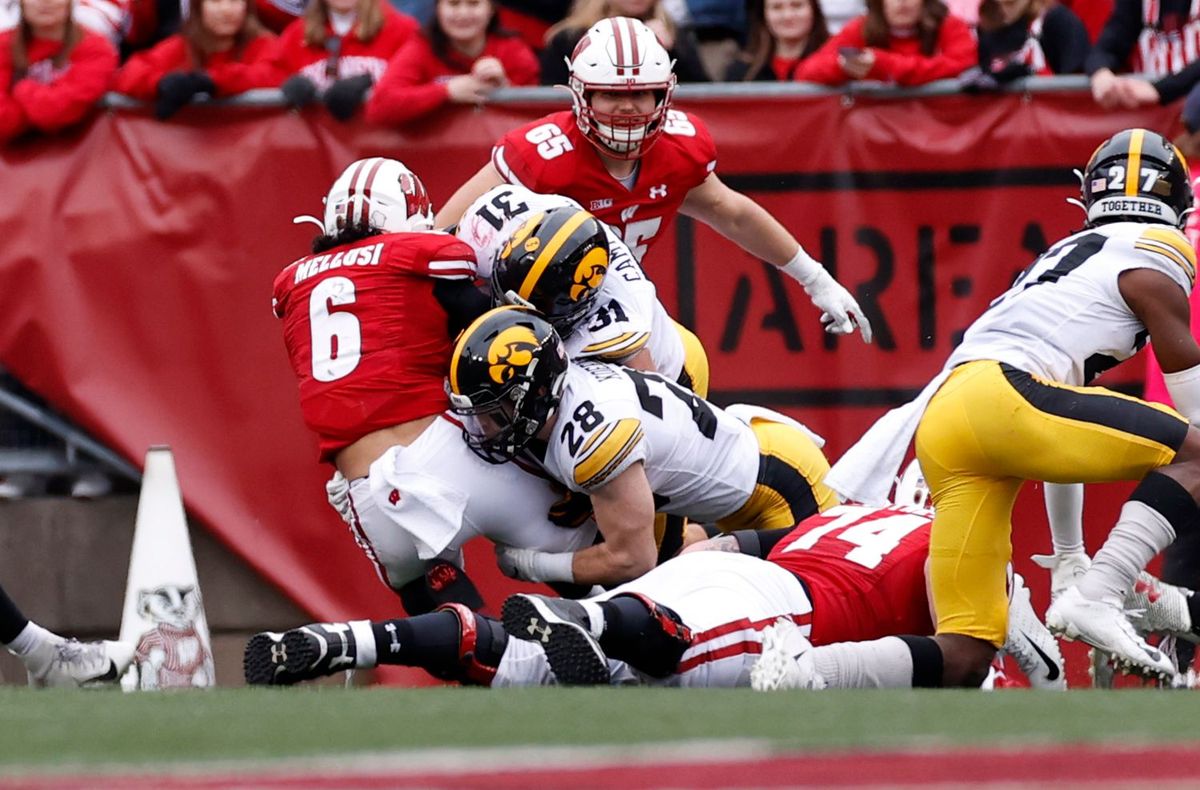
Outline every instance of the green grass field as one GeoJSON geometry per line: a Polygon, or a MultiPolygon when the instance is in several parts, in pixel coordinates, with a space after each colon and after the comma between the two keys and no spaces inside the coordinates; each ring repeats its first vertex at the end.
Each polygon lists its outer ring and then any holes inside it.
{"type": "Polygon", "coordinates": [[[1018,692],[838,692],[758,694],[743,690],[601,689],[535,689],[492,691],[451,688],[404,690],[323,688],[228,689],[199,692],[122,694],[114,691],[74,692],[0,688],[0,768],[64,766],[142,766],[165,762],[333,755],[442,747],[617,744],[704,739],[752,738],[784,750],[896,749],[954,746],[1009,746],[1108,742],[1133,745],[1155,742],[1194,743],[1200,695],[1147,690],[1053,693],[1018,692]]]}

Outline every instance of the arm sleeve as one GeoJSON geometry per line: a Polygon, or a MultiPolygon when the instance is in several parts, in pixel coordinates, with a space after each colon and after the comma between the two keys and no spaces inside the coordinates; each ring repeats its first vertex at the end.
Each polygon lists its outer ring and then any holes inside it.
{"type": "Polygon", "coordinates": [[[468,280],[436,280],[433,289],[434,296],[448,315],[448,336],[453,339],[475,319],[491,308],[490,297],[468,280]]]}
{"type": "Polygon", "coordinates": [[[535,86],[539,84],[540,66],[537,57],[529,47],[519,39],[513,38],[511,42],[507,55],[503,63],[505,71],[511,85],[516,86],[535,86]]]}
{"type": "Polygon", "coordinates": [[[794,530],[794,526],[768,530],[739,530],[731,533],[737,542],[740,553],[756,557],[765,560],[779,542],[794,530]]]}
{"type": "Polygon", "coordinates": [[[253,89],[276,87],[282,83],[284,75],[274,63],[274,37],[269,35],[261,35],[247,46],[240,61],[231,61],[214,65],[207,69],[216,86],[219,95],[236,95],[253,89]]]}
{"type": "Polygon", "coordinates": [[[1066,6],[1055,6],[1047,12],[1044,22],[1042,41],[1048,64],[1055,74],[1082,74],[1091,48],[1086,29],[1080,19],[1066,6]]]}
{"type": "Polygon", "coordinates": [[[875,79],[891,80],[902,86],[922,85],[936,80],[955,77],[978,62],[977,46],[974,38],[964,22],[953,16],[947,16],[943,22],[939,37],[937,52],[931,56],[899,54],[885,50],[876,50],[876,59],[869,76],[875,79]]]}
{"type": "Polygon", "coordinates": [[[836,35],[831,38],[814,53],[800,62],[794,73],[793,81],[810,82],[828,85],[840,85],[849,81],[849,76],[840,66],[838,61],[839,47],[861,47],[865,44],[861,34],[862,22],[860,18],[852,21],[836,35]]]}
{"type": "Polygon", "coordinates": [[[1143,26],[1141,17],[1142,7],[1140,0],[1117,0],[1111,16],[1101,32],[1086,61],[1085,71],[1089,76],[1103,68],[1107,68],[1115,72],[1120,71],[1133,48],[1143,26]]]}
{"type": "Polygon", "coordinates": [[[167,73],[182,69],[187,58],[183,38],[178,35],[166,39],[150,49],[135,54],[117,71],[112,88],[117,92],[146,101],[155,99],[158,81],[167,73]]]}
{"type": "Polygon", "coordinates": [[[391,59],[383,76],[379,81],[366,105],[366,117],[369,122],[379,124],[402,124],[432,112],[449,101],[449,93],[446,83],[432,81],[427,72],[425,47],[422,41],[414,38],[400,48],[391,59]]]}
{"type": "Polygon", "coordinates": [[[27,79],[21,81],[13,88],[13,96],[21,105],[32,126],[45,131],[56,131],[81,121],[108,89],[117,65],[116,52],[109,42],[97,34],[87,34],[71,54],[71,67],[58,79],[46,85],[27,79]]]}
{"type": "Polygon", "coordinates": [[[1190,63],[1178,72],[1165,76],[1154,83],[1154,87],[1158,90],[1160,105],[1167,105],[1188,94],[1193,87],[1200,81],[1200,59],[1190,63]]]}

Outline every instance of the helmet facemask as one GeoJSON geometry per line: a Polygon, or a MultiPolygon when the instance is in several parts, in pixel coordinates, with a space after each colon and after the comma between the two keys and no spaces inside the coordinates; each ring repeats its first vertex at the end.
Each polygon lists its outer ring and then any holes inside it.
{"type": "Polygon", "coordinates": [[[675,85],[673,74],[671,83],[651,86],[636,84],[630,87],[622,86],[585,85],[572,76],[570,86],[577,123],[583,135],[606,155],[616,159],[630,160],[641,158],[661,136],[675,85]],[[598,91],[639,91],[653,90],[656,101],[654,108],[648,113],[610,113],[597,111],[592,105],[593,94],[598,91]]]}

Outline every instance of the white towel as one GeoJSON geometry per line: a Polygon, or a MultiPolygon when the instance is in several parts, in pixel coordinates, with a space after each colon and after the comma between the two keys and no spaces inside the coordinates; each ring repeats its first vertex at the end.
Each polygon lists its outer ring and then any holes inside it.
{"type": "Polygon", "coordinates": [[[437,477],[420,472],[397,470],[392,455],[397,448],[392,448],[372,464],[372,472],[369,477],[372,497],[380,509],[398,526],[411,535],[416,543],[419,558],[423,560],[433,559],[443,552],[458,535],[462,528],[464,513],[468,499],[467,494],[437,477]]]}
{"type": "Polygon", "coordinates": [[[921,392],[913,401],[889,411],[873,424],[859,441],[854,444],[833,466],[823,482],[835,491],[846,501],[854,501],[872,505],[887,505],[890,491],[928,403],[949,375],[950,370],[942,370],[921,392]]]}

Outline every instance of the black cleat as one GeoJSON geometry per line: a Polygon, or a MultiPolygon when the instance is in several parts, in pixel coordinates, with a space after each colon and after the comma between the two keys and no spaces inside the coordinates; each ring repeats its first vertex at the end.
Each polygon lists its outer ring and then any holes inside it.
{"type": "Polygon", "coordinates": [[[291,685],[299,681],[310,680],[354,668],[356,653],[355,639],[349,626],[344,623],[309,624],[283,633],[262,632],[252,636],[245,647],[243,665],[247,685],[291,685]]]}
{"type": "Polygon", "coordinates": [[[555,677],[560,685],[579,686],[610,685],[611,679],[607,657],[589,629],[589,618],[585,609],[578,602],[532,594],[516,594],[509,597],[503,605],[502,616],[505,629],[511,637],[542,644],[555,677]]]}

